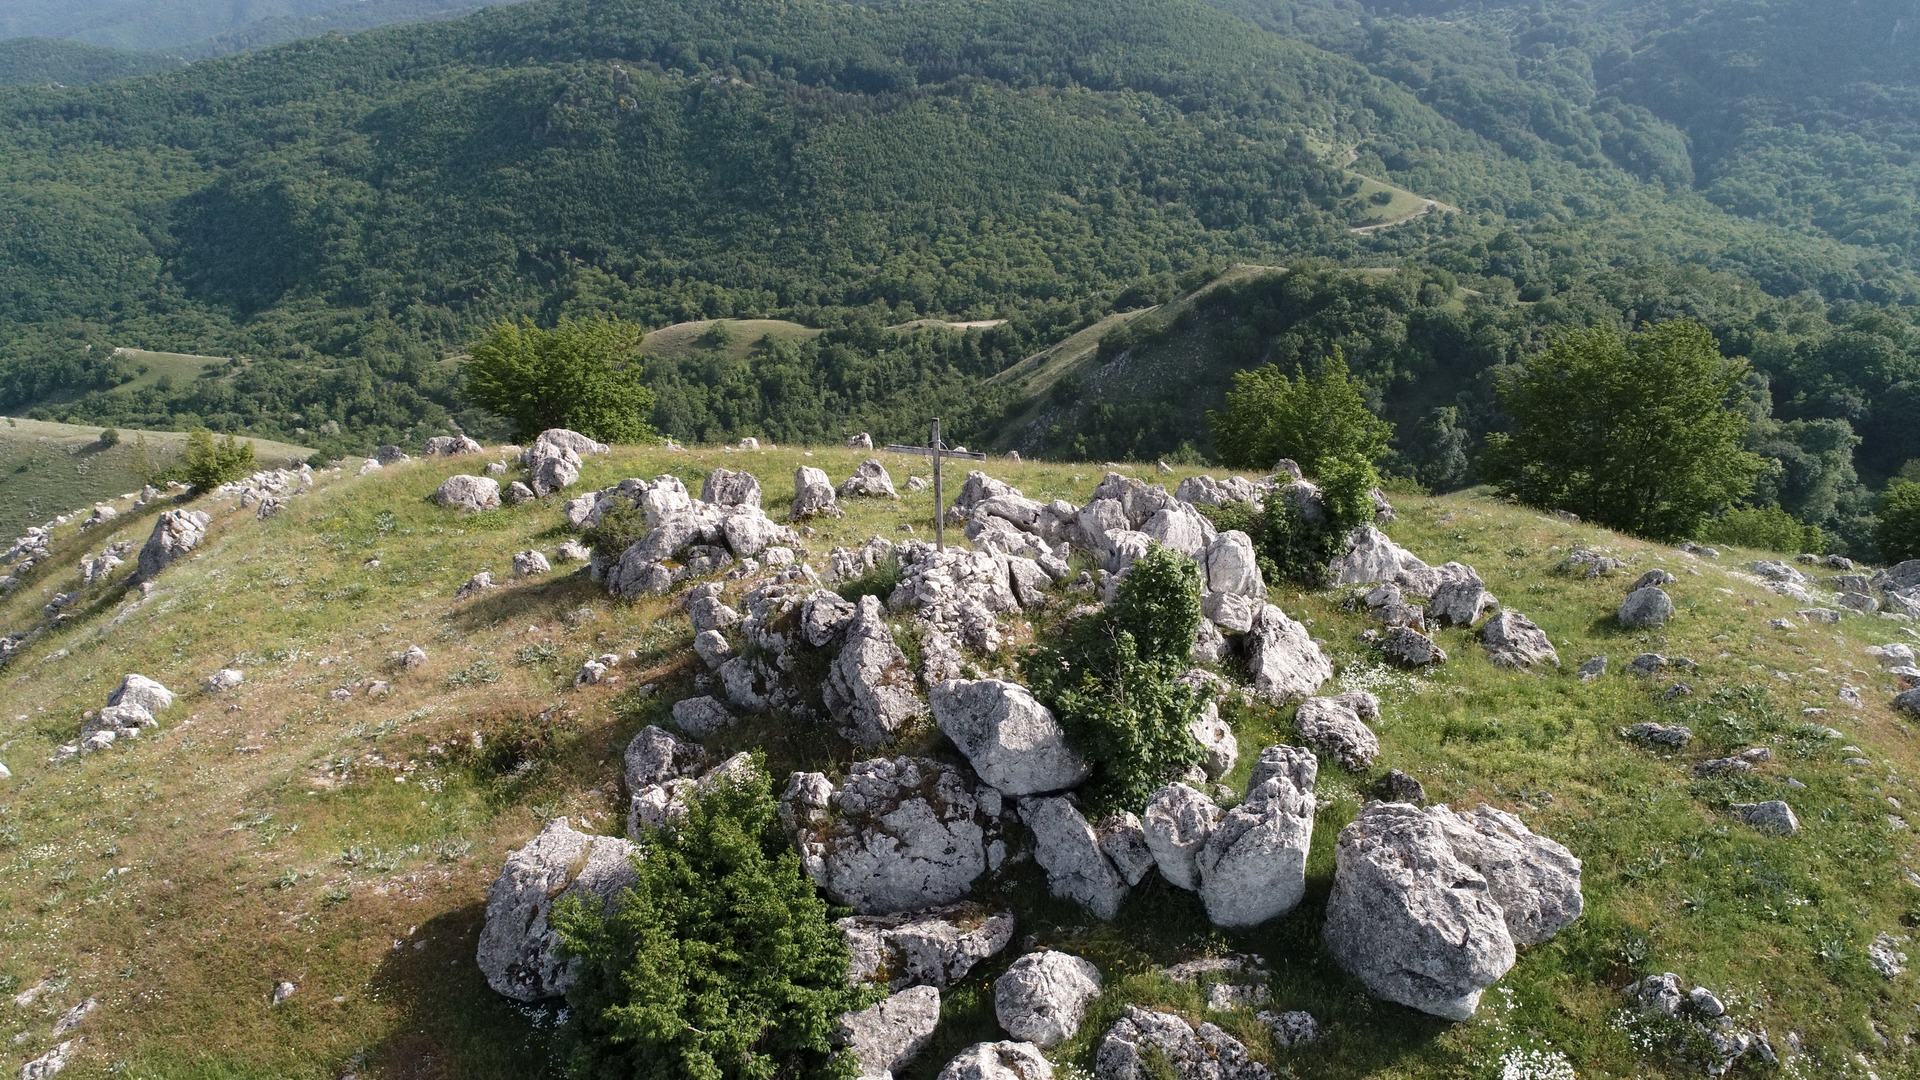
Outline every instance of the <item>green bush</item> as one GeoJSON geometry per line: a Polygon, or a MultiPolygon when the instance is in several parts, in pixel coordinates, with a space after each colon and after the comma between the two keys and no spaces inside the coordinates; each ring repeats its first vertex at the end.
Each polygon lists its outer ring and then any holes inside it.
{"type": "Polygon", "coordinates": [[[1827,541],[1819,526],[1804,524],[1777,507],[1735,507],[1704,523],[1699,532],[1701,539],[1711,543],[1722,543],[1791,554],[1826,551],[1827,541]]]}
{"type": "Polygon", "coordinates": [[[499,323],[475,346],[463,372],[466,400],[508,419],[518,440],[530,440],[544,430],[563,426],[605,442],[640,442],[653,436],[646,418],[654,406],[655,396],[643,383],[639,350],[644,331],[639,326],[616,319],[596,318],[577,320],[562,318],[552,330],[541,330],[528,321],[499,323]]]}
{"type": "Polygon", "coordinates": [[[776,825],[776,808],[758,759],[753,780],[729,783],[693,801],[683,822],[647,837],[634,864],[639,879],[606,917],[579,901],[562,902],[554,915],[566,951],[579,959],[579,977],[567,996],[571,1012],[564,1034],[571,1076],[600,1080],[848,1080],[859,1073],[855,1059],[829,1042],[840,1015],[870,1003],[879,994],[847,987],[848,946],[776,825]]]}
{"type": "Polygon", "coordinates": [[[1371,521],[1375,510],[1371,492],[1380,482],[1371,465],[1358,460],[1328,462],[1318,482],[1326,512],[1325,519],[1309,523],[1292,498],[1270,495],[1260,509],[1245,503],[1198,507],[1220,530],[1242,530],[1251,539],[1263,573],[1269,582],[1288,581],[1310,588],[1323,587],[1329,562],[1341,554],[1347,534],[1357,525],[1371,521]]]}
{"type": "Polygon", "coordinates": [[[1208,414],[1209,428],[1223,461],[1234,467],[1267,469],[1283,458],[1293,459],[1307,475],[1318,475],[1336,461],[1355,460],[1370,465],[1386,453],[1393,426],[1373,415],[1349,374],[1343,352],[1337,347],[1316,373],[1286,375],[1275,365],[1235,373],[1223,409],[1208,414]]]}
{"type": "Polygon", "coordinates": [[[1882,496],[1878,522],[1875,527],[1874,538],[1881,558],[1890,564],[1920,557],[1920,483],[1902,478],[1893,480],[1882,496]]]}
{"type": "Polygon", "coordinates": [[[168,472],[168,479],[177,479],[187,484],[196,492],[205,492],[255,471],[256,463],[253,445],[250,441],[240,442],[231,432],[217,441],[208,429],[193,430],[188,436],[180,458],[168,472]]]}
{"type": "Polygon", "coordinates": [[[120,444],[120,434],[117,428],[109,426],[102,429],[97,439],[99,447],[110,448],[120,444]]]}
{"type": "Polygon", "coordinates": [[[1154,791],[1202,761],[1204,753],[1189,727],[1203,713],[1207,694],[1178,680],[1191,665],[1193,639],[1201,618],[1199,569],[1191,558],[1155,543],[1122,578],[1116,603],[1106,610],[1068,625],[1059,648],[1038,647],[1027,654],[1024,668],[1035,695],[1055,712],[1076,746],[1096,768],[1084,795],[1095,814],[1140,809],[1154,791]]]}
{"type": "Polygon", "coordinates": [[[601,512],[600,521],[581,533],[581,541],[603,556],[617,558],[651,531],[643,508],[625,499],[617,498],[609,501],[601,512]]]}

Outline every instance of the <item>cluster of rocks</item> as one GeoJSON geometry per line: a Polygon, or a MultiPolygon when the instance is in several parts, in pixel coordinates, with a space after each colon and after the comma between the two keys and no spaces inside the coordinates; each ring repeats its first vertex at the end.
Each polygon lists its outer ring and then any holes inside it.
{"type": "Polygon", "coordinates": [[[158,725],[157,714],[173,705],[174,694],[161,684],[140,674],[128,674],[108,697],[106,705],[98,710],[89,710],[84,717],[77,742],[60,746],[52,759],[56,762],[107,748],[120,739],[137,737],[142,729],[158,725]]]}
{"type": "Polygon", "coordinates": [[[205,538],[212,519],[208,513],[198,510],[173,509],[161,512],[148,539],[140,550],[135,572],[129,583],[136,585],[150,581],[166,568],[198,546],[205,538]]]}
{"type": "Polygon", "coordinates": [[[1667,972],[1631,983],[1623,991],[1629,1002],[1640,1015],[1662,1022],[1679,1025],[1695,1034],[1711,1052],[1707,1070],[1710,1076],[1723,1076],[1740,1060],[1750,1055],[1767,1066],[1778,1065],[1778,1057],[1764,1029],[1746,1030],[1732,1017],[1718,995],[1700,985],[1687,989],[1678,974],[1667,972]]]}
{"type": "Polygon", "coordinates": [[[1503,608],[1474,568],[1454,561],[1433,568],[1370,525],[1357,526],[1349,535],[1345,552],[1331,563],[1330,574],[1336,584],[1369,586],[1353,595],[1350,606],[1368,611],[1385,625],[1385,632],[1369,632],[1381,656],[1402,667],[1417,668],[1446,662],[1448,654],[1429,635],[1437,627],[1472,627],[1490,613],[1477,634],[1491,662],[1513,670],[1560,665],[1558,653],[1543,630],[1524,614],[1503,608]]]}
{"type": "Polygon", "coordinates": [[[792,546],[799,539],[792,529],[770,520],[762,510],[760,484],[751,474],[716,468],[705,480],[700,499],[693,499],[679,479],[666,474],[649,481],[631,478],[607,489],[572,500],[565,506],[569,522],[579,528],[593,528],[617,506],[639,511],[648,532],[619,552],[594,549],[590,566],[592,576],[613,594],[628,597],[667,592],[680,582],[712,575],[733,567],[741,577],[757,572],[761,564],[782,565],[794,562],[792,546]]]}
{"type": "Polygon", "coordinates": [[[259,471],[248,476],[224,483],[210,493],[217,496],[236,496],[239,508],[254,508],[256,518],[263,520],[283,510],[290,499],[311,491],[314,485],[314,475],[310,465],[301,462],[297,467],[259,471]]]}

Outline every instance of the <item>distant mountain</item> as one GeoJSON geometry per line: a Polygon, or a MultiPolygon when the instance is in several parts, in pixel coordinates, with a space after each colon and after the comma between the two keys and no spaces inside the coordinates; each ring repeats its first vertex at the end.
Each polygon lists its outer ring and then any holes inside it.
{"type": "Polygon", "coordinates": [[[151,74],[183,66],[182,60],[151,53],[132,52],[83,43],[42,38],[0,39],[0,86],[29,85],[78,85],[110,79],[151,74]]]}

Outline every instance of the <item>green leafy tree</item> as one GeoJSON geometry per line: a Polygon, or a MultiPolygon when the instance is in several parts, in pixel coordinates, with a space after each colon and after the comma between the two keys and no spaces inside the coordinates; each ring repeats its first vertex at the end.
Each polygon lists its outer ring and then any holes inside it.
{"type": "Polygon", "coordinates": [[[576,320],[563,317],[553,329],[542,330],[528,321],[499,323],[475,346],[463,371],[465,399],[510,421],[516,439],[527,440],[550,428],[565,427],[605,442],[640,442],[653,435],[646,419],[654,404],[654,393],[643,384],[639,350],[643,332],[639,326],[616,319],[594,318],[576,320]]]}
{"type": "Polygon", "coordinates": [[[1223,408],[1207,415],[1213,439],[1225,463],[1237,468],[1268,468],[1283,457],[1293,459],[1308,475],[1316,475],[1333,461],[1356,460],[1372,463],[1386,453],[1393,426],[1373,415],[1350,375],[1343,352],[1337,347],[1311,376],[1297,370],[1291,377],[1272,364],[1235,374],[1223,408]]]}
{"type": "Polygon", "coordinates": [[[252,441],[241,442],[231,432],[218,441],[209,430],[202,428],[190,432],[179,459],[169,473],[199,492],[205,492],[255,471],[256,463],[252,441]]]}
{"type": "Polygon", "coordinates": [[[1676,318],[1626,337],[1610,328],[1596,327],[1566,335],[1502,379],[1498,396],[1515,423],[1513,432],[1489,436],[1481,471],[1505,493],[1540,508],[1566,510],[1611,527],[1655,538],[1680,538],[1694,533],[1710,512],[1749,492],[1764,462],[1741,448],[1749,418],[1732,406],[1748,368],[1746,361],[1722,357],[1711,333],[1699,323],[1676,318]]]}
{"type": "Polygon", "coordinates": [[[1116,603],[1105,612],[1071,623],[1059,648],[1036,648],[1026,656],[1026,673],[1037,697],[1055,711],[1078,749],[1095,765],[1095,776],[1083,793],[1097,813],[1140,808],[1154,791],[1202,760],[1204,751],[1189,730],[1206,705],[1204,692],[1179,680],[1191,664],[1193,640],[1201,619],[1199,571],[1191,558],[1155,543],[1122,578],[1116,603]]]}
{"type": "Polygon", "coordinates": [[[1322,513],[1309,518],[1295,498],[1285,495],[1266,498],[1263,504],[1230,503],[1219,507],[1199,507],[1220,530],[1236,529],[1249,535],[1267,581],[1287,580],[1314,589],[1324,585],[1330,561],[1341,553],[1346,537],[1355,526],[1371,521],[1375,511],[1372,494],[1381,481],[1369,463],[1351,459],[1328,462],[1317,477],[1322,513]]]}
{"type": "Polygon", "coordinates": [[[1881,558],[1890,563],[1920,558],[1920,483],[1903,477],[1895,479],[1883,494],[1874,536],[1881,558]]]}
{"type": "Polygon", "coordinates": [[[572,1076],[601,1080],[849,1080],[859,1072],[855,1060],[830,1042],[840,1014],[866,1006],[875,994],[847,987],[849,948],[777,826],[775,805],[758,759],[752,779],[726,783],[692,802],[684,821],[646,837],[634,864],[638,879],[606,917],[582,903],[564,902],[554,916],[567,951],[580,959],[578,979],[569,993],[568,1053],[572,1076]]]}
{"type": "Polygon", "coordinates": [[[110,426],[103,428],[98,436],[98,445],[103,448],[110,448],[119,444],[121,436],[117,428],[110,426]]]}

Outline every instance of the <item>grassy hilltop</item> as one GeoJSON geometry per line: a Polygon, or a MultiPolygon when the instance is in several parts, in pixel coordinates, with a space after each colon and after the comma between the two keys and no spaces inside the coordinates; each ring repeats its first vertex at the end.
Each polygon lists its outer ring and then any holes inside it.
{"type": "MultiPolygon", "coordinates": [[[[505,856],[556,814],[613,834],[624,818],[619,754],[636,729],[662,719],[698,670],[685,615],[667,598],[614,602],[579,573],[509,581],[510,554],[567,538],[557,498],[462,518],[428,499],[441,480],[492,458],[413,461],[363,477],[328,475],[274,518],[203,499],[215,519],[204,545],[162,574],[144,603],[96,590],[68,609],[80,613],[0,671],[0,840],[0,992],[45,988],[29,1006],[0,1012],[7,1070],[47,1049],[52,1019],[87,996],[100,999],[69,1077],[528,1077],[551,1075],[551,1013],[511,1005],[488,991],[473,961],[486,890],[505,856]],[[47,760],[128,671],[159,679],[179,695],[157,730],[61,766],[47,760]],[[636,653],[611,684],[573,689],[578,663],[603,652],[636,653]],[[453,601],[454,588],[485,568],[505,585],[473,601],[453,601]],[[199,687],[220,667],[244,668],[246,684],[217,698],[199,687]],[[431,654],[424,668],[404,672],[392,659],[413,644],[431,654]],[[268,1005],[278,980],[299,985],[283,1005],[268,1005]]],[[[1113,924],[1051,899],[1031,860],[985,888],[1020,912],[1015,944],[948,994],[937,1039],[905,1076],[930,1078],[959,1046],[996,1035],[989,984],[1031,941],[1076,950],[1101,965],[1109,992],[1057,1061],[1084,1058],[1122,1001],[1154,1001],[1199,1018],[1204,1001],[1155,973],[1168,962],[1233,949],[1261,953],[1274,969],[1274,1007],[1311,1009],[1330,1033],[1309,1049],[1276,1051],[1248,1017],[1212,1016],[1293,1077],[1500,1077],[1503,1058],[1527,1049],[1560,1051],[1584,1077],[1696,1077],[1622,1013],[1622,985],[1662,970],[1716,990],[1748,1027],[1805,1040],[1797,1076],[1864,1076],[1863,1052],[1883,1076],[1905,1075],[1920,1008],[1915,977],[1881,978],[1863,948],[1920,914],[1909,812],[1920,755],[1888,702],[1898,687],[1862,649],[1913,637],[1906,624],[1867,617],[1810,627],[1741,567],[1758,552],[1707,560],[1470,494],[1398,498],[1393,538],[1429,562],[1470,562],[1504,603],[1538,621],[1559,648],[1563,670],[1542,676],[1494,669],[1466,630],[1439,631],[1449,662],[1417,676],[1382,667],[1359,636],[1370,620],[1341,606],[1346,593],[1275,588],[1272,600],[1310,625],[1338,666],[1335,688],[1371,688],[1382,700],[1380,772],[1399,767],[1424,781],[1434,801],[1508,808],[1585,860],[1586,915],[1551,942],[1524,952],[1472,1021],[1452,1025],[1369,999],[1318,944],[1338,829],[1356,814],[1370,779],[1325,766],[1304,905],[1247,934],[1209,928],[1195,896],[1153,881],[1133,891],[1113,924]],[[1611,618],[1634,576],[1665,566],[1679,612],[1662,632],[1621,632],[1611,618]],[[1787,797],[1804,825],[1796,837],[1767,837],[1730,818],[1727,803],[1787,797]],[[1681,756],[1658,757],[1616,734],[1641,720],[1690,723],[1697,739],[1681,756]],[[1624,671],[1644,651],[1696,660],[1687,698],[1624,671]],[[1759,744],[1774,760],[1742,778],[1695,779],[1690,764],[1759,744]],[[1576,544],[1605,549],[1629,567],[1595,580],[1555,571],[1576,544]],[[1604,653],[1611,673],[1582,683],[1573,667],[1604,653]],[[1843,705],[1841,687],[1857,687],[1865,707],[1843,705]]],[[[623,449],[588,461],[579,491],[670,471],[690,486],[720,464],[758,474],[777,516],[802,462],[844,479],[861,452],[780,448],[758,451],[623,449]]],[[[53,593],[78,587],[73,564],[116,539],[143,542],[159,505],[91,533],[60,529],[51,566],[0,602],[0,631],[32,626],[53,593]]],[[[717,739],[723,749],[764,748],[773,771],[845,767],[852,754],[829,732],[768,721],[746,723],[717,739]]],[[[804,542],[815,567],[831,546],[930,528],[929,494],[855,503],[804,542]]],[[[1105,465],[991,461],[987,470],[1037,498],[1087,499],[1105,465]]],[[[1237,710],[1241,786],[1258,748],[1291,736],[1290,710],[1237,710]]],[[[931,730],[907,735],[907,750],[953,754],[931,730]]],[[[889,459],[897,484],[919,463],[889,459]]]]}

